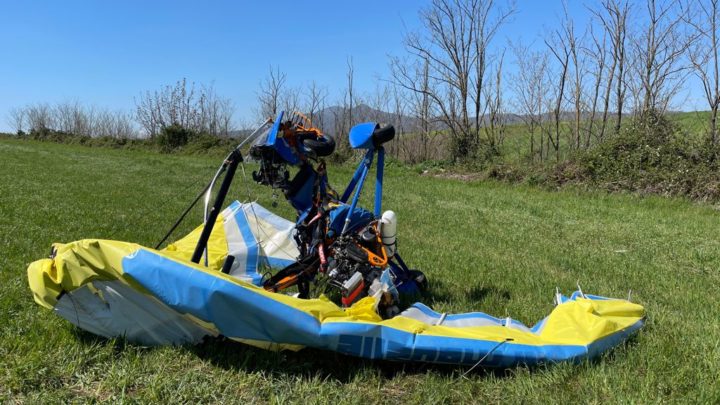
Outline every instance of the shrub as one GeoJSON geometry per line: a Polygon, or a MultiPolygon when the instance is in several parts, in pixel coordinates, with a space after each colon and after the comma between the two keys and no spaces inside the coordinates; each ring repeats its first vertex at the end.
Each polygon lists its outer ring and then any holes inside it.
{"type": "Polygon", "coordinates": [[[163,128],[159,135],[155,139],[156,141],[163,151],[170,152],[186,145],[194,138],[198,135],[192,130],[185,128],[178,124],[173,124],[163,128]]]}
{"type": "Polygon", "coordinates": [[[691,148],[687,143],[680,142],[678,135],[679,131],[672,122],[652,111],[641,115],[636,118],[616,136],[612,137],[601,143],[587,153],[579,156],[578,160],[587,171],[588,176],[595,178],[620,177],[633,179],[644,176],[650,171],[670,169],[686,158],[691,148]]]}
{"type": "Polygon", "coordinates": [[[226,154],[239,144],[239,140],[232,138],[223,138],[205,133],[199,133],[183,148],[183,153],[194,154],[210,154],[214,155],[216,154],[221,155],[226,154]]]}
{"type": "Polygon", "coordinates": [[[44,128],[34,128],[30,131],[29,135],[31,139],[37,140],[50,141],[54,142],[63,143],[73,140],[76,136],[75,134],[55,130],[42,127],[44,128]]]}
{"type": "Polygon", "coordinates": [[[588,181],[609,190],[626,190],[671,195],[684,195],[701,199],[717,199],[720,195],[716,186],[707,187],[718,183],[720,176],[717,172],[717,148],[696,143],[665,117],[654,111],[649,111],[634,118],[618,135],[609,138],[587,152],[579,154],[570,162],[557,165],[554,172],[554,181],[560,183],[572,181],[588,181]]]}

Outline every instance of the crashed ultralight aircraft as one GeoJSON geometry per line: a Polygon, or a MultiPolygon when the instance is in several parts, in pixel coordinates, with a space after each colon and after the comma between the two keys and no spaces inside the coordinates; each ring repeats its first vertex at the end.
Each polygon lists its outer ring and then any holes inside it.
{"type": "Polygon", "coordinates": [[[353,127],[348,137],[352,147],[366,152],[348,186],[341,195],[331,188],[323,158],[334,151],[335,141],[312,126],[302,114],[280,115],[273,121],[269,120],[246,140],[255,140],[249,154],[261,164],[253,180],[280,190],[299,214],[295,224],[254,203],[233,202],[222,209],[236,169],[243,159],[238,145],[226,158],[213,178],[155,249],[126,242],[89,239],[53,245],[51,257],[33,262],[28,269],[29,284],[36,301],[80,328],[105,337],[121,337],[145,345],[197,343],[207,336],[220,336],[266,349],[297,349],[313,347],[366,358],[501,367],[589,359],[619,344],[644,325],[644,307],[622,299],[612,299],[575,292],[569,298],[557,293],[552,313],[530,328],[511,318],[497,318],[478,312],[459,314],[439,313],[420,303],[401,309],[401,296],[416,296],[428,287],[424,273],[407,268],[396,247],[396,213],[381,210],[384,157],[383,144],[394,138],[394,127],[367,123],[353,127]],[[183,238],[160,249],[162,244],[201,196],[205,195],[205,223],[183,238]],[[358,206],[358,200],[374,159],[377,163],[373,213],[358,206]],[[211,205],[212,189],[222,175],[223,181],[211,205]],[[297,172],[291,180],[287,166],[297,166],[297,172]]]}

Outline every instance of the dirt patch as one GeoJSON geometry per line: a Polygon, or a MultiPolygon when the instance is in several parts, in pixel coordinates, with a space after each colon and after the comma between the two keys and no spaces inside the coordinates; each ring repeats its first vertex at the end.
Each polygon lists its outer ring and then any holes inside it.
{"type": "Polygon", "coordinates": [[[472,181],[480,180],[486,177],[481,173],[462,173],[442,171],[441,172],[424,170],[421,175],[426,176],[430,176],[435,178],[457,180],[469,182],[472,181]]]}

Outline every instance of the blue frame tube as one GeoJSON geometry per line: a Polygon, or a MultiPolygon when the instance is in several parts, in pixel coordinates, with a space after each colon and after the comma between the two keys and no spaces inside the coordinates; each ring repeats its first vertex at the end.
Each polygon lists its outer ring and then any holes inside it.
{"type": "Polygon", "coordinates": [[[369,150],[367,153],[362,166],[362,170],[360,178],[348,212],[347,212],[345,221],[341,235],[344,235],[348,230],[352,215],[359,199],[362,189],[364,183],[373,159],[373,150],[369,150]]]}
{"type": "Polygon", "coordinates": [[[384,148],[381,146],[378,150],[376,180],[375,197],[374,210],[374,214],[376,218],[380,218],[381,213],[382,199],[383,180],[384,168],[384,148]]]}
{"type": "Polygon", "coordinates": [[[341,202],[346,203],[348,199],[352,193],[358,181],[365,166],[365,162],[367,158],[367,152],[365,158],[361,161],[356,170],[351,180],[345,190],[340,200],[341,202]]]}
{"type": "Polygon", "coordinates": [[[409,272],[409,269],[397,251],[393,257],[398,263],[401,269],[405,272],[409,272]]]}

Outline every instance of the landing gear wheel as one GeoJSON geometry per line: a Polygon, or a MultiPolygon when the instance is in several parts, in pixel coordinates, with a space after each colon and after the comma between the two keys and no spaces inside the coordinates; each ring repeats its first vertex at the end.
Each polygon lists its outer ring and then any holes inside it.
{"type": "Polygon", "coordinates": [[[427,279],[425,275],[422,271],[418,270],[410,270],[410,278],[414,281],[418,288],[421,293],[425,293],[428,289],[428,283],[427,279]]]}

